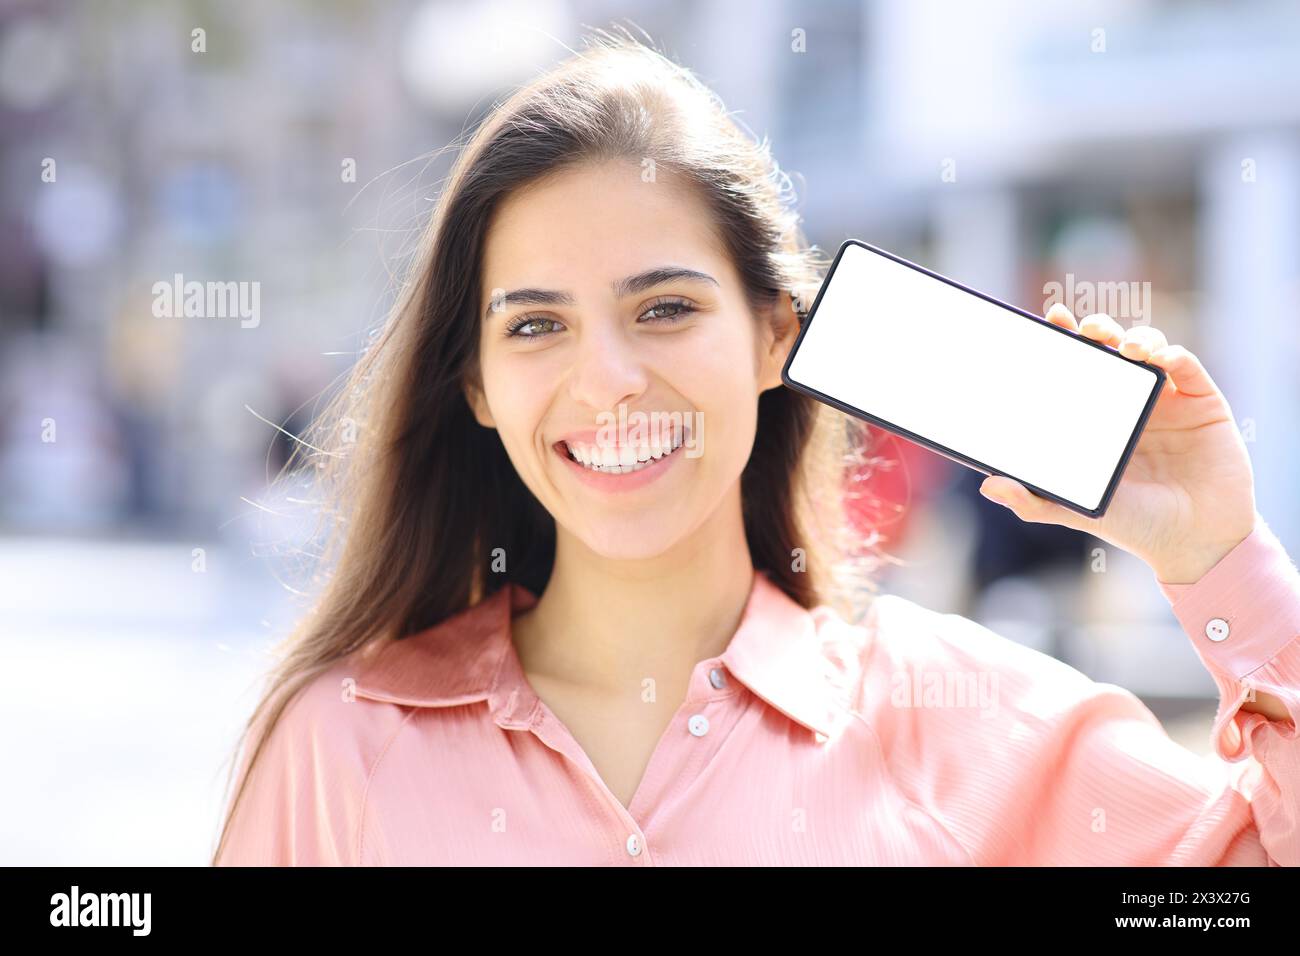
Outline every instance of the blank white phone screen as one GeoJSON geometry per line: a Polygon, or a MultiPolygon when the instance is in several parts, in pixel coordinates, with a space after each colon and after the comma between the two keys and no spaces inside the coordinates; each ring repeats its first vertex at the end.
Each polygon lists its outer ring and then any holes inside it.
{"type": "Polygon", "coordinates": [[[794,382],[1048,492],[1092,511],[1098,507],[1159,378],[1153,371],[1102,350],[857,244],[847,245],[811,317],[786,375],[794,382]]]}

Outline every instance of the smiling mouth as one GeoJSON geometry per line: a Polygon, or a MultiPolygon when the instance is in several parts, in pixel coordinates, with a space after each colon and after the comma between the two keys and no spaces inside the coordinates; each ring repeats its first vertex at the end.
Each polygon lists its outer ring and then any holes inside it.
{"type": "Polygon", "coordinates": [[[556,442],[556,448],[571,461],[592,472],[612,475],[629,474],[652,468],[679,451],[685,444],[683,436],[675,432],[668,447],[648,443],[638,446],[621,446],[615,449],[581,445],[571,446],[565,441],[556,442]]]}

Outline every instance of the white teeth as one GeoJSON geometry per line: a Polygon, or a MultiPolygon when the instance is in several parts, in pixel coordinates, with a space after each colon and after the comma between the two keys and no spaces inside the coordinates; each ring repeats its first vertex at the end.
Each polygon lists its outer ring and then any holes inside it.
{"type": "Polygon", "coordinates": [[[604,447],[565,442],[565,446],[572,457],[590,470],[610,474],[623,474],[639,471],[680,448],[684,442],[679,435],[674,435],[666,445],[653,441],[636,446],[604,447]]]}

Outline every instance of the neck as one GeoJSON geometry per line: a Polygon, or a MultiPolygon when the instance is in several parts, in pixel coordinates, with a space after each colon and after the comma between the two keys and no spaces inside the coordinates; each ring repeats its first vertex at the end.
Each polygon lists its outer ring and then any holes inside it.
{"type": "Polygon", "coordinates": [[[583,542],[557,527],[556,561],[549,583],[533,609],[515,618],[511,634],[525,672],[600,692],[619,694],[640,690],[646,677],[660,685],[683,686],[697,661],[722,653],[737,629],[753,584],[754,569],[744,530],[738,482],[704,525],[661,556],[639,560],[608,560],[590,550],[583,542]]]}

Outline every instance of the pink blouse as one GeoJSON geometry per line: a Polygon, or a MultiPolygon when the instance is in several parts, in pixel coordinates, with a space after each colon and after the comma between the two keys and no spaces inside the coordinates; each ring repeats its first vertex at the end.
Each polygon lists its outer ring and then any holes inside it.
{"type": "Polygon", "coordinates": [[[570,733],[528,685],[511,640],[511,615],[534,604],[535,596],[513,583],[436,627],[397,641],[370,644],[317,677],[288,707],[258,764],[218,865],[1300,865],[1300,573],[1262,519],[1254,532],[1193,585],[1161,585],[1174,613],[1220,690],[1211,757],[1202,758],[1170,740],[1153,714],[1126,688],[1094,682],[1069,666],[958,615],[933,612],[895,595],[878,595],[861,625],[850,625],[826,606],[806,611],[758,571],[738,629],[724,652],[694,666],[686,699],[662,736],[629,807],[621,806],[570,733]],[[1238,708],[1252,685],[1283,700],[1291,720],[1277,721],[1238,708]]]}

